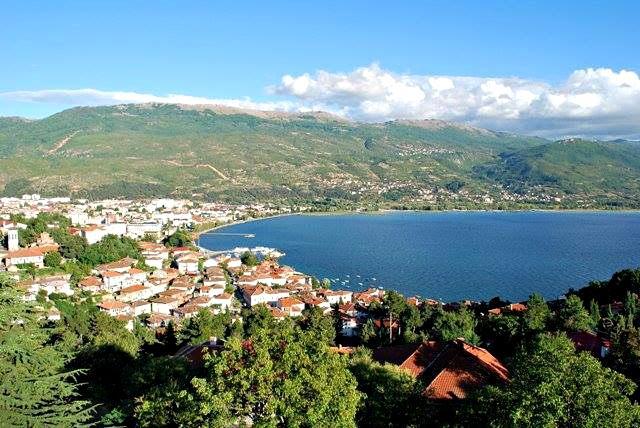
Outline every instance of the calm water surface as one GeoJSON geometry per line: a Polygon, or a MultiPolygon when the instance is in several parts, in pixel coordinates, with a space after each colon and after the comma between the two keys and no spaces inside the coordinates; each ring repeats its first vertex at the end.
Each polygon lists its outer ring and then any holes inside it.
{"type": "Polygon", "coordinates": [[[535,290],[548,298],[556,298],[570,287],[578,288],[595,279],[607,279],[618,269],[640,266],[640,213],[562,212],[455,212],[437,213],[415,212],[392,212],[387,214],[301,215],[274,218],[230,226],[216,232],[255,234],[255,238],[206,234],[201,237],[200,246],[214,250],[260,246],[274,247],[286,253],[281,262],[309,274],[334,280],[333,287],[356,290],[369,286],[380,286],[386,289],[395,289],[407,295],[417,295],[449,301],[463,299],[488,299],[497,295],[513,300],[524,299],[535,290]]]}

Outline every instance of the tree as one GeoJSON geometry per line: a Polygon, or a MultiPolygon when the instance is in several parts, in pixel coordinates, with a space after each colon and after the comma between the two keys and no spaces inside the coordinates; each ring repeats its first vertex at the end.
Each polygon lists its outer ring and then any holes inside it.
{"type": "Polygon", "coordinates": [[[60,266],[62,262],[62,256],[57,252],[50,252],[46,253],[43,259],[45,267],[51,267],[55,268],[60,267],[60,266]]]}
{"type": "Polygon", "coordinates": [[[193,344],[200,344],[214,337],[220,338],[224,336],[226,325],[230,323],[230,318],[227,313],[223,313],[215,315],[208,309],[202,308],[194,317],[190,318],[183,323],[180,329],[178,336],[180,342],[187,342],[193,344]]]}
{"type": "Polygon", "coordinates": [[[558,314],[558,325],[563,329],[567,331],[574,331],[589,330],[592,326],[592,319],[584,307],[582,300],[577,295],[570,295],[567,299],[562,308],[558,314]]]}
{"type": "Polygon", "coordinates": [[[589,307],[589,313],[592,321],[592,325],[595,327],[599,325],[601,318],[600,309],[596,301],[591,299],[589,307]]]}
{"type": "Polygon", "coordinates": [[[371,345],[377,342],[378,338],[377,334],[373,320],[370,317],[364,324],[361,328],[359,336],[363,344],[371,345]]]}
{"type": "Polygon", "coordinates": [[[551,317],[551,313],[549,308],[544,299],[540,294],[534,293],[529,298],[526,304],[527,308],[523,316],[523,327],[527,333],[535,334],[537,332],[545,331],[548,323],[551,317]]]}
{"type": "Polygon", "coordinates": [[[245,251],[241,256],[241,261],[243,265],[251,267],[259,264],[259,261],[255,254],[249,251],[245,251]]]}
{"type": "Polygon", "coordinates": [[[317,341],[314,335],[302,330],[293,323],[280,322],[255,331],[250,339],[231,338],[227,341],[223,350],[210,354],[206,363],[204,376],[192,378],[190,387],[159,398],[148,395],[143,397],[137,411],[138,419],[141,424],[151,426],[160,425],[159,417],[175,421],[180,425],[217,427],[250,423],[260,426],[316,426],[326,424],[329,420],[333,426],[349,427],[355,426],[354,419],[360,396],[356,389],[356,381],[348,370],[345,357],[329,352],[327,345],[317,341]],[[156,416],[150,412],[157,408],[170,409],[175,413],[156,416]]]}
{"type": "Polygon", "coordinates": [[[458,311],[440,311],[436,313],[434,323],[431,332],[432,335],[440,340],[447,341],[459,338],[463,338],[472,343],[478,343],[479,339],[475,331],[476,320],[473,313],[469,311],[463,306],[458,311]]]}
{"type": "Polygon", "coordinates": [[[92,418],[93,409],[84,401],[78,399],[76,379],[80,371],[69,371],[65,369],[66,358],[56,347],[49,344],[51,332],[38,325],[37,318],[33,308],[24,301],[7,276],[0,276],[0,420],[4,426],[76,426],[87,422],[92,418]]]}
{"type": "Polygon", "coordinates": [[[625,297],[624,304],[625,311],[625,315],[630,318],[633,322],[635,319],[637,311],[637,295],[628,291],[625,297]]]}
{"type": "Polygon", "coordinates": [[[317,307],[313,307],[303,312],[303,316],[299,320],[299,324],[304,331],[315,337],[319,341],[331,345],[334,343],[336,334],[336,326],[334,317],[324,315],[323,311],[317,307]]]}
{"type": "Polygon", "coordinates": [[[543,334],[536,338],[530,346],[517,354],[514,360],[511,382],[502,387],[488,386],[469,401],[468,416],[476,425],[510,427],[550,427],[554,426],[575,427],[627,427],[636,425],[639,421],[640,411],[628,398],[635,389],[635,385],[622,375],[601,366],[599,361],[586,352],[576,352],[570,340],[562,334],[557,335],[543,334]]]}
{"type": "Polygon", "coordinates": [[[78,261],[89,266],[95,266],[99,264],[108,263],[127,257],[138,259],[140,255],[139,249],[136,241],[130,238],[126,237],[121,238],[115,235],[107,235],[100,241],[87,247],[85,251],[78,256],[78,261]]]}
{"type": "Polygon", "coordinates": [[[357,381],[359,391],[365,394],[366,398],[358,410],[357,417],[358,426],[369,427],[396,427],[419,426],[424,424],[425,411],[428,405],[427,401],[422,394],[423,386],[402,369],[391,365],[382,365],[371,360],[370,355],[358,353],[354,355],[350,364],[350,369],[357,381]]]}
{"type": "Polygon", "coordinates": [[[184,247],[189,246],[193,244],[190,234],[186,230],[182,229],[175,230],[175,232],[164,239],[164,245],[171,247],[184,247]]]}

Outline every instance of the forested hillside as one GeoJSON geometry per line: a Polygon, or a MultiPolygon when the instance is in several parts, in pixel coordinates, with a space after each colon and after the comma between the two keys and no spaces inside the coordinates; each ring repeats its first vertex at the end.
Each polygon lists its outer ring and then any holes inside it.
{"type": "Polygon", "coordinates": [[[620,141],[606,143],[576,140],[552,142],[543,139],[496,132],[440,121],[397,121],[380,124],[353,123],[324,113],[292,114],[216,109],[159,104],[72,108],[41,120],[0,117],[0,188],[5,196],[37,191],[46,195],[69,195],[93,198],[115,197],[172,196],[220,199],[235,202],[270,201],[301,203],[328,201],[334,205],[404,206],[418,208],[466,207],[578,207],[636,206],[640,174],[640,146],[620,141]]]}

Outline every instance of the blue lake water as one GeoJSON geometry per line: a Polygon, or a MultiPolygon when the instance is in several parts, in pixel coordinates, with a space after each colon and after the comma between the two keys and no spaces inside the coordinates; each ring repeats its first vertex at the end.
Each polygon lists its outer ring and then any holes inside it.
{"type": "Polygon", "coordinates": [[[215,232],[256,234],[254,238],[210,234],[201,235],[200,245],[211,250],[261,246],[274,247],[286,253],[281,262],[319,278],[339,279],[332,287],[356,290],[369,286],[379,286],[400,291],[406,295],[416,295],[449,301],[467,299],[487,300],[496,295],[512,300],[526,299],[531,292],[539,292],[549,299],[558,297],[570,287],[578,288],[595,279],[608,279],[615,270],[640,266],[640,213],[632,212],[392,212],[383,214],[299,215],[267,219],[229,226],[215,232]]]}

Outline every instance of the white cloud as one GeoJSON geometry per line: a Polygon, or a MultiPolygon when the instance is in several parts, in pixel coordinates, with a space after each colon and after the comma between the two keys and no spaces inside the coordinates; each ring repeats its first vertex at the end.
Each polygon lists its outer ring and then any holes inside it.
{"type": "Polygon", "coordinates": [[[248,109],[287,111],[324,110],[353,120],[374,122],[398,119],[420,119],[431,118],[463,122],[486,128],[554,137],[572,136],[640,138],[640,78],[636,72],[625,70],[616,71],[606,68],[592,68],[574,71],[564,82],[554,85],[541,81],[512,77],[485,78],[481,77],[422,75],[395,73],[374,64],[345,73],[335,73],[322,70],[297,76],[284,75],[279,84],[266,88],[273,100],[260,103],[249,98],[235,99],[216,99],[175,94],[162,96],[132,92],[104,91],[93,89],[69,89],[6,92],[0,94],[0,98],[16,101],[70,105],[97,105],[147,102],[219,105],[248,109]]]}
{"type": "Polygon", "coordinates": [[[640,78],[636,72],[624,70],[616,71],[606,68],[579,70],[573,72],[562,84],[554,85],[539,81],[519,78],[493,78],[399,74],[383,69],[377,63],[345,73],[332,73],[325,71],[297,76],[285,75],[279,85],[269,88],[273,94],[292,98],[302,103],[312,102],[330,111],[339,112],[355,120],[374,121],[433,118],[465,122],[495,129],[552,136],[581,135],[604,137],[623,136],[637,138],[640,134],[640,78]]]}

